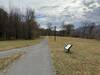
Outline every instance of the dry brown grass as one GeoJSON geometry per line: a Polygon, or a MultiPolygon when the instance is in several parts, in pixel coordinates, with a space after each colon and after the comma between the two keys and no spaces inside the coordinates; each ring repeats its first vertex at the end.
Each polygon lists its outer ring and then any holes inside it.
{"type": "Polygon", "coordinates": [[[18,53],[14,54],[10,56],[2,58],[0,58],[0,71],[6,69],[4,68],[8,67],[8,65],[9,65],[18,59],[24,54],[22,53],[18,53]]]}
{"type": "Polygon", "coordinates": [[[59,75],[100,75],[100,41],[87,39],[76,38],[68,37],[57,37],[57,41],[55,42],[54,43],[53,37],[49,37],[49,44],[52,50],[51,49],[51,54],[54,64],[56,70],[56,74],[59,75]],[[68,43],[72,44],[74,46],[71,48],[72,54],[70,54],[64,53],[64,44],[65,42],[68,43]]]}
{"type": "Polygon", "coordinates": [[[12,40],[6,41],[0,41],[0,51],[10,50],[10,49],[22,47],[33,45],[40,42],[43,38],[42,36],[41,38],[40,38],[33,40],[14,40],[10,41],[12,40]]]}

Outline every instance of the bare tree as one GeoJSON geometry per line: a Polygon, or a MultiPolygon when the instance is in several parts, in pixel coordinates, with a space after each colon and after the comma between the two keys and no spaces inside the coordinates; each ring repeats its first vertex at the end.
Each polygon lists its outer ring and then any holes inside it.
{"type": "Polygon", "coordinates": [[[1,7],[0,10],[0,37],[3,37],[3,39],[7,39],[6,35],[7,37],[7,32],[6,34],[7,30],[6,32],[6,27],[8,19],[8,15],[6,11],[4,11],[1,7]]]}
{"type": "Polygon", "coordinates": [[[71,34],[74,29],[74,25],[72,24],[65,24],[67,25],[62,25],[63,31],[64,31],[64,35],[68,35],[67,36],[71,35],[71,34]]]}
{"type": "Polygon", "coordinates": [[[38,36],[37,34],[36,36],[36,32],[38,35],[37,31],[39,27],[38,26],[37,22],[35,20],[34,11],[33,11],[30,9],[27,10],[26,18],[26,22],[28,35],[28,39],[31,39],[38,36]],[[33,33],[34,33],[34,34],[33,35],[33,33]]]}
{"type": "Polygon", "coordinates": [[[47,31],[48,35],[49,36],[50,36],[52,32],[52,25],[53,24],[49,23],[47,25],[47,29],[48,33],[47,31]]]}
{"type": "Polygon", "coordinates": [[[17,9],[12,9],[9,14],[7,12],[0,8],[0,40],[1,38],[4,39],[31,39],[36,38],[40,36],[39,33],[39,27],[35,19],[34,13],[35,12],[31,10],[27,10],[26,16],[25,14],[23,19],[22,15],[23,16],[24,15],[20,13],[18,9],[16,10],[17,9]]]}

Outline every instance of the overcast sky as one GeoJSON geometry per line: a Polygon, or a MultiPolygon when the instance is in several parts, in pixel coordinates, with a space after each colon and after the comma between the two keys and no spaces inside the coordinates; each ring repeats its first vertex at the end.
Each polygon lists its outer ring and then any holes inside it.
{"type": "Polygon", "coordinates": [[[12,8],[16,7],[21,9],[22,13],[23,12],[28,8],[31,8],[35,10],[35,14],[37,21],[43,26],[41,27],[46,27],[45,25],[49,22],[53,24],[54,25],[59,25],[59,27],[62,22],[69,23],[73,23],[77,26],[82,21],[88,21],[100,23],[100,0],[0,0],[0,6],[6,8],[4,9],[9,10],[9,7],[12,8]]]}

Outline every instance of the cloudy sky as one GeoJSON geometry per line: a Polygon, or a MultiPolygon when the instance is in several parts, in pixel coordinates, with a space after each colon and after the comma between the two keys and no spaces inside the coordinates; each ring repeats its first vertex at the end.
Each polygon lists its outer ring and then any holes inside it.
{"type": "Polygon", "coordinates": [[[77,26],[82,21],[89,21],[93,22],[100,23],[100,0],[0,0],[0,6],[6,8],[4,9],[9,10],[9,7],[12,8],[16,7],[21,9],[22,12],[24,12],[27,8],[31,8],[35,10],[35,15],[38,22],[39,23],[43,26],[41,27],[47,27],[45,26],[49,23],[53,23],[51,24],[60,26],[63,22],[66,23],[73,23],[77,26]]]}

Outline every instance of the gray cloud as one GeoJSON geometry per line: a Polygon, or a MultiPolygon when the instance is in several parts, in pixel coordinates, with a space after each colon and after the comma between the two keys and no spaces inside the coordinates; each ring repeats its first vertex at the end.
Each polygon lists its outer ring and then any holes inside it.
{"type": "MultiPolygon", "coordinates": [[[[37,21],[42,25],[47,24],[47,22],[53,22],[51,23],[56,24],[60,25],[63,22],[65,21],[67,23],[74,23],[76,24],[80,22],[78,21],[83,21],[87,20],[92,21],[99,22],[100,16],[99,18],[100,14],[99,15],[100,11],[100,0],[26,0],[28,1],[24,0],[10,0],[13,8],[14,5],[14,7],[18,7],[18,8],[20,7],[22,11],[29,7],[33,9],[35,9],[36,17],[37,21]]],[[[9,3],[9,1],[4,0],[0,0],[0,6],[3,6],[8,9],[9,3]]]]}

